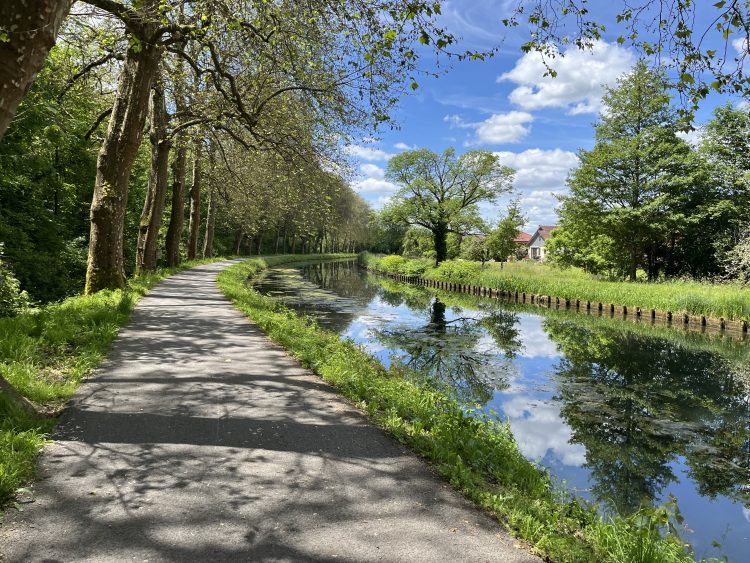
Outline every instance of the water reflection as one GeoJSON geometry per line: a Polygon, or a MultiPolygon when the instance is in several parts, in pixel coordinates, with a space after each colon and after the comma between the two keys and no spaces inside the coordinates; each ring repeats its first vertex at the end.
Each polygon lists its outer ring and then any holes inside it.
{"type": "MultiPolygon", "coordinates": [[[[502,313],[497,311],[496,319],[498,323],[489,334],[494,341],[494,346],[488,346],[480,340],[486,334],[484,329],[490,321],[489,317],[465,316],[460,308],[455,308],[446,316],[446,304],[435,297],[426,306],[425,325],[416,327],[408,325],[391,324],[371,330],[371,335],[379,344],[394,351],[393,357],[397,357],[403,365],[425,378],[433,386],[450,392],[463,402],[485,404],[490,400],[496,390],[507,388],[508,373],[513,371],[512,363],[498,359],[496,349],[506,349],[506,358],[511,358],[520,344],[517,340],[518,332],[513,330],[516,320],[513,314],[504,314],[508,318],[501,319],[502,313]]],[[[407,306],[420,312],[412,300],[407,306]]]]}
{"type": "Polygon", "coordinates": [[[399,362],[420,374],[420,382],[446,390],[465,403],[479,403],[508,420],[523,454],[549,468],[552,474],[586,497],[598,500],[615,512],[628,513],[646,502],[661,502],[674,493],[692,531],[687,537],[699,556],[726,555],[732,560],[742,560],[750,550],[750,413],[748,348],[616,321],[524,307],[374,279],[357,270],[352,264],[338,263],[274,270],[256,284],[260,290],[281,297],[289,305],[317,317],[322,325],[360,343],[385,363],[399,362]],[[710,547],[713,539],[723,544],[719,550],[710,547]]]}
{"type": "Polygon", "coordinates": [[[721,495],[748,505],[750,501],[750,407],[747,388],[736,376],[736,366],[712,353],[687,349],[665,339],[648,338],[607,327],[584,327],[574,322],[550,319],[545,322],[545,329],[564,355],[556,365],[557,393],[554,399],[561,402],[561,415],[572,431],[572,441],[586,447],[586,467],[590,469],[594,495],[621,513],[631,512],[642,504],[663,497],[666,487],[676,480],[675,463],[682,456],[701,494],[711,498],[721,495]]]}

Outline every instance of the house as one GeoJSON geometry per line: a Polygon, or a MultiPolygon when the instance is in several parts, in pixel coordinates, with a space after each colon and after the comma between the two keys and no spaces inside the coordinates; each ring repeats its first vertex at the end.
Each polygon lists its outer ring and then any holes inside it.
{"type": "Polygon", "coordinates": [[[528,256],[528,246],[533,236],[525,232],[519,232],[514,240],[518,248],[514,256],[507,258],[510,260],[523,259],[528,256]]]}
{"type": "Polygon", "coordinates": [[[545,260],[545,242],[551,238],[552,232],[558,226],[539,226],[536,232],[531,236],[531,239],[528,244],[529,254],[529,258],[542,262],[545,260]]]}

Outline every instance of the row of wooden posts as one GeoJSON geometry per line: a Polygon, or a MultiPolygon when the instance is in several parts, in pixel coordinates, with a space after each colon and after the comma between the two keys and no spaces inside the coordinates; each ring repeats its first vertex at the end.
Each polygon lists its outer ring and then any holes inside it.
{"type": "Polygon", "coordinates": [[[409,276],[377,271],[381,275],[385,275],[397,281],[449,291],[454,291],[484,297],[509,300],[514,302],[532,304],[542,307],[563,309],[592,314],[608,315],[625,319],[644,320],[663,323],[670,326],[724,333],[732,333],[745,338],[748,334],[748,322],[744,320],[729,320],[698,315],[681,314],[653,309],[645,309],[623,305],[588,301],[515,291],[510,291],[442,281],[425,279],[417,276],[409,276]]]}

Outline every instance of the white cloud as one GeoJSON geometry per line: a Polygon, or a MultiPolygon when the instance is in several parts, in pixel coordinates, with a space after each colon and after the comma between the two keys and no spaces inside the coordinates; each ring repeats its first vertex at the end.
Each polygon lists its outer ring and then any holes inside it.
{"type": "Polygon", "coordinates": [[[384,179],[385,170],[382,168],[374,164],[367,163],[360,166],[360,170],[368,177],[378,179],[384,179]]]}
{"type": "Polygon", "coordinates": [[[393,155],[380,149],[352,144],[344,146],[344,152],[355,157],[370,161],[385,161],[391,158],[393,155]]]}
{"type": "Polygon", "coordinates": [[[527,218],[529,222],[524,226],[524,230],[531,234],[537,229],[538,225],[554,225],[558,223],[557,209],[559,202],[556,196],[561,192],[546,190],[536,190],[520,198],[520,205],[523,213],[527,218]]]}
{"type": "Polygon", "coordinates": [[[559,149],[548,150],[536,149],[529,149],[518,153],[507,151],[499,151],[494,153],[502,164],[509,166],[516,170],[514,186],[517,191],[526,192],[534,190],[552,190],[561,191],[565,190],[565,181],[570,170],[578,165],[579,160],[575,153],[559,149]]]}
{"type": "Polygon", "coordinates": [[[732,40],[732,45],[739,55],[748,54],[749,49],[748,48],[748,40],[746,37],[743,37],[732,40]]]}
{"type": "Polygon", "coordinates": [[[386,205],[391,202],[391,196],[381,196],[377,198],[377,200],[373,203],[373,207],[376,209],[380,209],[386,205]]]}
{"type": "Polygon", "coordinates": [[[702,136],[702,129],[698,128],[688,132],[684,132],[680,131],[676,133],[677,137],[681,138],[694,147],[696,147],[700,144],[702,136]]]}
{"type": "Polygon", "coordinates": [[[469,140],[467,144],[492,144],[515,143],[520,141],[530,133],[530,124],[534,119],[532,115],[526,112],[510,111],[510,112],[494,114],[484,121],[478,122],[468,122],[458,115],[447,115],[444,119],[452,128],[471,129],[475,130],[475,137],[469,140]]]}
{"type": "Polygon", "coordinates": [[[586,451],[584,445],[571,443],[572,433],[570,428],[561,418],[559,405],[541,402],[529,396],[518,395],[502,404],[503,412],[508,418],[511,429],[521,451],[525,457],[538,461],[545,457],[549,451],[564,465],[580,467],[586,462],[586,451]]]}
{"type": "Polygon", "coordinates": [[[415,145],[409,145],[405,143],[401,142],[397,142],[399,143],[394,144],[394,148],[405,151],[408,150],[416,150],[418,147],[415,145]]]}
{"type": "Polygon", "coordinates": [[[383,179],[373,178],[371,177],[355,183],[352,185],[353,189],[359,193],[372,193],[395,192],[399,189],[397,185],[383,179]]]}
{"type": "Polygon", "coordinates": [[[514,82],[517,86],[509,95],[510,101],[526,110],[530,110],[554,107],[567,108],[569,114],[598,113],[601,109],[601,99],[604,92],[604,85],[614,85],[617,78],[631,69],[637,59],[631,51],[616,44],[599,41],[594,44],[591,50],[580,50],[575,47],[568,48],[565,53],[547,61],[558,75],[554,77],[544,76],[546,69],[541,55],[535,51],[522,55],[512,70],[501,75],[497,80],[514,82]]]}
{"type": "Polygon", "coordinates": [[[515,191],[520,193],[520,203],[522,211],[529,221],[525,228],[529,233],[541,224],[556,224],[558,220],[556,210],[559,203],[555,195],[567,194],[566,179],[571,170],[580,163],[575,153],[559,149],[548,150],[530,149],[518,153],[506,151],[495,152],[502,164],[512,167],[516,170],[514,185],[515,191]]]}
{"type": "Polygon", "coordinates": [[[746,100],[743,100],[737,104],[737,108],[746,111],[750,111],[750,101],[746,100]]]}

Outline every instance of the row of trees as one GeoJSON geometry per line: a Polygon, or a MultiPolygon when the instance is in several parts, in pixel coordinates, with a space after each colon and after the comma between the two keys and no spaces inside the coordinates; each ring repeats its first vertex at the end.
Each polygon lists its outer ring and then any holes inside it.
{"type": "Polygon", "coordinates": [[[642,60],[604,96],[604,110],[595,126],[596,141],[593,150],[580,152],[580,165],[569,177],[570,196],[563,197],[559,212],[561,228],[554,232],[547,254],[559,264],[580,266],[591,272],[635,279],[642,269],[650,280],[685,275],[700,278],[726,275],[728,265],[746,231],[750,216],[750,111],[726,105],[717,108],[712,119],[700,132],[700,141],[697,149],[677,135],[684,126],[677,109],[672,105],[669,83],[663,71],[649,69],[642,60]]]}
{"type": "Polygon", "coordinates": [[[87,292],[124,287],[127,272],[154,270],[161,255],[165,264],[176,265],[181,259],[231,250],[355,250],[363,246],[369,210],[334,171],[342,168],[341,146],[352,136],[389,120],[389,111],[419,72],[419,48],[424,45],[444,54],[456,39],[436,23],[441,4],[387,0],[375,6],[365,0],[337,0],[257,2],[251,0],[169,1],[92,0],[78,3],[35,0],[3,3],[0,14],[1,136],[39,69],[42,74],[21,106],[0,148],[0,240],[7,242],[4,257],[36,300],[58,299],[79,289],[81,262],[85,262],[87,292]]]}

